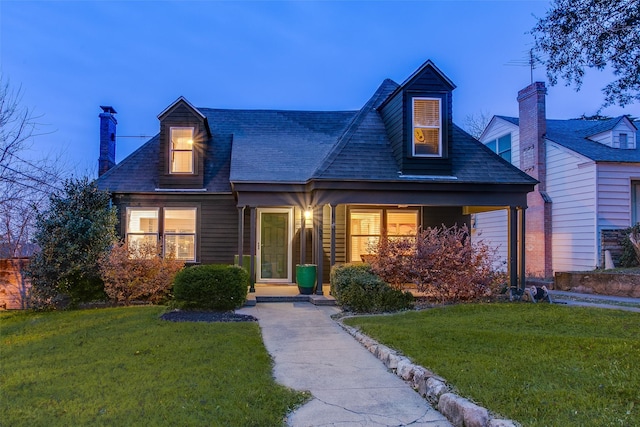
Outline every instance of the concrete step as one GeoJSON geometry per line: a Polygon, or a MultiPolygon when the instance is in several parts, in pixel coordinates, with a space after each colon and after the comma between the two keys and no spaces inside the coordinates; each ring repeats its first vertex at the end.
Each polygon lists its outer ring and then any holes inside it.
{"type": "Polygon", "coordinates": [[[247,297],[244,306],[249,307],[254,306],[258,303],[268,303],[291,302],[309,302],[315,305],[330,306],[335,306],[336,304],[335,300],[332,296],[318,295],[275,295],[271,296],[267,295],[257,295],[249,293],[247,297]]]}

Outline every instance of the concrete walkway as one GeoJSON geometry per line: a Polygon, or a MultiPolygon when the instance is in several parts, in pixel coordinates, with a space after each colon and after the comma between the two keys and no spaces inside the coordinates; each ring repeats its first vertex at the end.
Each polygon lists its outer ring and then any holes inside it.
{"type": "Polygon", "coordinates": [[[286,421],[290,427],[316,426],[452,426],[445,417],[434,409],[407,384],[395,375],[387,371],[386,367],[330,318],[332,314],[340,312],[337,307],[317,306],[307,302],[282,302],[245,307],[237,312],[253,315],[258,318],[265,345],[275,362],[274,373],[277,382],[297,390],[307,390],[312,393],[313,399],[290,415],[286,421]]]}
{"type": "Polygon", "coordinates": [[[588,294],[564,291],[550,290],[552,301],[559,303],[576,306],[583,306],[599,308],[617,309],[627,311],[640,312],[640,298],[620,297],[595,294],[588,294]]]}

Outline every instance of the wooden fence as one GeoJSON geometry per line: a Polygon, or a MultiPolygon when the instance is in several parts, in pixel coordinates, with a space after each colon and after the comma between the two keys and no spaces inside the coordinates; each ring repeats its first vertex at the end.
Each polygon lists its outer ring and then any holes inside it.
{"type": "Polygon", "coordinates": [[[23,271],[30,260],[27,258],[13,258],[9,259],[0,259],[0,310],[25,309],[28,307],[28,297],[30,285],[28,281],[24,276],[23,271]]]}

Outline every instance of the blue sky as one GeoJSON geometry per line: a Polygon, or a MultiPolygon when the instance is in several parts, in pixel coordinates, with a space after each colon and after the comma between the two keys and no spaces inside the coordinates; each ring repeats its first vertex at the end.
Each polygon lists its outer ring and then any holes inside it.
{"type": "MultiPolygon", "coordinates": [[[[517,116],[516,92],[530,83],[530,68],[508,64],[525,60],[534,40],[528,32],[551,4],[547,1],[471,1],[351,2],[88,1],[0,1],[0,69],[13,87],[22,87],[22,103],[40,117],[42,135],[35,138],[30,157],[60,152],[77,174],[97,172],[99,105],[112,105],[118,112],[117,161],[121,160],[147,140],[135,135],[155,136],[159,129],[157,115],[181,95],[197,107],[267,109],[340,110],[360,109],[386,77],[400,83],[429,58],[458,86],[454,93],[454,122],[463,126],[467,115],[483,113],[517,116]]],[[[602,102],[601,90],[608,74],[590,70],[580,93],[561,84],[548,89],[547,114],[548,118],[569,118],[596,113],[602,102]]],[[[624,110],[614,106],[601,112],[613,116],[625,113],[640,117],[640,105],[634,104],[624,110]]],[[[535,69],[534,80],[546,81],[544,69],[535,69]]]]}

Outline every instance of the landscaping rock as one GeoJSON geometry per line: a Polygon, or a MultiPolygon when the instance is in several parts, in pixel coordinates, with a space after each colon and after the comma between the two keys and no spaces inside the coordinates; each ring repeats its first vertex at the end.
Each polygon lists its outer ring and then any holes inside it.
{"type": "Polygon", "coordinates": [[[433,403],[437,403],[442,395],[449,391],[447,386],[444,382],[434,378],[430,377],[424,381],[424,390],[420,392],[426,399],[433,403]]]}
{"type": "Polygon", "coordinates": [[[400,361],[401,357],[399,356],[394,352],[390,350],[387,361],[386,366],[391,370],[397,370],[398,364],[399,360],[400,361]]]}
{"type": "Polygon", "coordinates": [[[415,369],[415,365],[406,357],[400,357],[397,368],[397,375],[406,381],[411,381],[413,377],[413,370],[415,369]]]}
{"type": "Polygon", "coordinates": [[[489,421],[489,415],[487,410],[475,404],[470,401],[452,393],[446,393],[439,397],[438,410],[450,420],[452,424],[458,427],[486,427],[489,421]]]}

